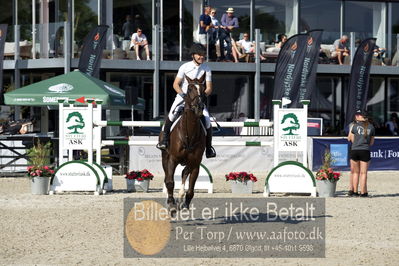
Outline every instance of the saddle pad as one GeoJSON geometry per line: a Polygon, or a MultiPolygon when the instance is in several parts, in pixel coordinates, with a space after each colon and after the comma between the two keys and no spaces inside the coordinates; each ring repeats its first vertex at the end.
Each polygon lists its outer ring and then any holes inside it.
{"type": "MultiPolygon", "coordinates": [[[[170,132],[172,132],[174,128],[177,124],[179,120],[180,120],[182,116],[179,116],[173,123],[171,127],[170,132]]],[[[207,134],[205,125],[202,123],[202,122],[201,120],[201,125],[205,135],[206,136],[207,134]]],[[[163,128],[162,129],[163,131],[163,128]]]]}

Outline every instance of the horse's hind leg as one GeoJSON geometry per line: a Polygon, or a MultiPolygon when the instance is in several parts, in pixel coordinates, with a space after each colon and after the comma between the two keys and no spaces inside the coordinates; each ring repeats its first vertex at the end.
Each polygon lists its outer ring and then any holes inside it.
{"type": "Polygon", "coordinates": [[[190,172],[190,170],[188,166],[186,166],[183,170],[181,176],[182,174],[182,181],[178,196],[179,198],[179,203],[182,203],[185,193],[185,183],[190,172]]]}
{"type": "Polygon", "coordinates": [[[190,203],[192,199],[194,196],[194,190],[195,184],[199,174],[199,166],[197,167],[192,169],[189,180],[189,188],[186,194],[186,199],[183,205],[183,208],[185,208],[189,209],[190,203]]]}

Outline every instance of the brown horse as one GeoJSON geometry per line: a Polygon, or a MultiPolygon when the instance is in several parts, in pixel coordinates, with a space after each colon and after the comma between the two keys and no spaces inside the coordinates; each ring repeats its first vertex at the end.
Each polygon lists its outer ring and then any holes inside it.
{"type": "Polygon", "coordinates": [[[198,176],[201,162],[205,148],[206,142],[205,132],[201,124],[201,117],[203,112],[204,104],[202,99],[204,95],[205,88],[203,83],[205,78],[205,74],[199,79],[191,79],[186,76],[185,77],[189,84],[187,90],[187,94],[184,99],[184,110],[182,115],[174,130],[170,134],[170,143],[166,151],[162,151],[162,163],[165,174],[165,184],[168,194],[167,204],[170,212],[173,217],[176,213],[177,209],[177,205],[173,196],[174,186],[174,173],[178,164],[185,166],[182,172],[182,185],[179,192],[179,208],[188,209],[191,201],[194,196],[194,186],[198,176]],[[184,185],[189,174],[189,189],[185,194],[184,185]],[[186,200],[183,202],[184,194],[186,200]]]}

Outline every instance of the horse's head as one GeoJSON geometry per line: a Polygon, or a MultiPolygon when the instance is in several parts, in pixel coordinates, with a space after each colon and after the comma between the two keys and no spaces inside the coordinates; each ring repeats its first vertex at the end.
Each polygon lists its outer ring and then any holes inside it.
{"type": "Polygon", "coordinates": [[[199,117],[202,115],[203,111],[205,105],[204,104],[203,99],[205,95],[205,88],[204,84],[205,76],[205,72],[202,77],[200,79],[194,78],[196,79],[191,79],[187,76],[185,74],[185,77],[188,83],[187,95],[185,98],[185,110],[190,110],[195,113],[195,115],[199,117]]]}

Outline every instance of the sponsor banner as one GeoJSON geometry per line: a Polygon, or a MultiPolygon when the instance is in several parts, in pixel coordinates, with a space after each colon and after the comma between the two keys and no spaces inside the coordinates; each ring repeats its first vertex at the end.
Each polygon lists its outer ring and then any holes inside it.
{"type": "Polygon", "coordinates": [[[326,233],[325,226],[325,198],[287,198],[283,199],[273,198],[216,198],[196,197],[191,201],[190,209],[180,210],[171,218],[164,196],[160,198],[125,198],[123,209],[124,258],[237,258],[241,259],[248,258],[324,258],[326,233]]]}
{"type": "Polygon", "coordinates": [[[355,112],[359,110],[363,111],[366,110],[367,97],[368,95],[369,79],[371,62],[376,41],[376,38],[370,38],[363,41],[357,49],[352,63],[350,79],[349,86],[349,94],[347,104],[346,114],[345,119],[345,128],[353,121],[355,112]]]}
{"type": "MultiPolygon", "coordinates": [[[[316,86],[316,75],[319,55],[320,49],[321,39],[323,31],[321,30],[313,30],[308,33],[305,54],[303,58],[303,63],[301,69],[301,73],[299,86],[299,90],[296,98],[292,99],[292,103],[288,106],[292,108],[297,108],[302,107],[301,100],[310,100],[311,95],[313,91],[316,86]]],[[[293,96],[298,89],[294,87],[293,96]]]]}
{"type": "Polygon", "coordinates": [[[90,144],[88,141],[89,135],[93,133],[91,131],[92,127],[87,120],[90,114],[89,110],[82,110],[82,108],[70,109],[64,110],[64,134],[63,138],[64,146],[63,144],[64,149],[71,149],[78,150],[87,149],[90,144]]]}
{"type": "Polygon", "coordinates": [[[279,109],[278,112],[278,120],[277,118],[279,124],[278,129],[278,135],[279,137],[277,145],[279,151],[302,151],[307,144],[307,120],[306,115],[304,109],[296,109],[290,108],[288,109],[279,109]]]}
{"type": "Polygon", "coordinates": [[[310,136],[321,136],[322,134],[322,127],[323,119],[321,118],[308,118],[307,121],[308,121],[307,126],[307,135],[310,136]]]}
{"type": "MultiPolygon", "coordinates": [[[[217,157],[215,158],[207,159],[203,156],[202,164],[206,166],[212,175],[226,174],[235,171],[250,171],[253,173],[270,171],[273,167],[273,147],[262,146],[262,147],[228,146],[216,146],[217,157]]],[[[138,146],[130,146],[130,156],[129,169],[148,169],[154,174],[164,175],[162,164],[161,151],[154,146],[138,146]]],[[[273,142],[273,137],[256,137],[252,136],[244,137],[219,137],[215,136],[212,141],[220,141],[233,142],[238,140],[243,141],[268,141],[273,142]]],[[[134,140],[139,141],[141,140],[146,141],[152,140],[153,141],[158,140],[157,136],[150,137],[142,136],[134,136],[134,140]]],[[[287,160],[291,159],[288,154],[282,159],[287,160]]]]}
{"type": "Polygon", "coordinates": [[[83,47],[81,55],[79,60],[79,64],[78,69],[82,72],[87,74],[98,78],[102,55],[102,52],[105,46],[106,42],[106,34],[108,29],[108,25],[100,25],[95,28],[86,36],[83,47]]]}
{"type": "Polygon", "coordinates": [[[302,68],[305,54],[307,46],[308,36],[307,34],[298,34],[289,38],[283,46],[280,51],[277,60],[275,72],[274,83],[274,90],[273,99],[277,99],[279,100],[284,97],[293,101],[297,98],[297,93],[301,80],[302,68]]]}
{"type": "Polygon", "coordinates": [[[0,24],[0,105],[4,104],[3,87],[3,68],[4,50],[5,42],[7,33],[7,29],[8,25],[6,24],[0,24]]]}
{"type": "MultiPolygon", "coordinates": [[[[349,142],[344,138],[313,138],[313,171],[317,171],[322,164],[323,155],[326,149],[330,149],[336,161],[334,168],[343,171],[350,171],[349,154],[349,149],[350,151],[349,142]],[[347,150],[345,152],[345,146],[347,150]]],[[[397,163],[399,158],[399,138],[379,138],[377,137],[374,144],[371,148],[371,161],[368,169],[372,171],[381,170],[399,170],[399,164],[397,163]]]]}

